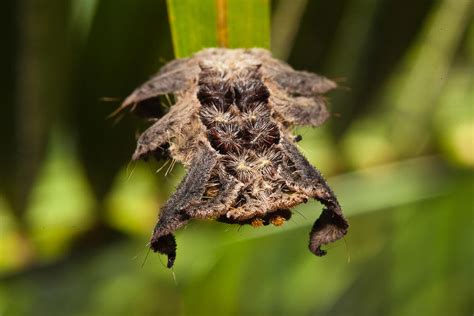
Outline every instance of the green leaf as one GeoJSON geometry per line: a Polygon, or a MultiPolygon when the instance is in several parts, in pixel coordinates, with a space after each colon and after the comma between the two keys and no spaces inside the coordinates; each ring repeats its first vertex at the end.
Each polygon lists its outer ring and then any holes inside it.
{"type": "Polygon", "coordinates": [[[243,47],[246,48],[257,47],[270,48],[270,7],[269,0],[227,0],[228,4],[227,8],[228,26],[228,47],[233,48],[243,47]]]}
{"type": "Polygon", "coordinates": [[[167,0],[168,14],[175,55],[178,58],[185,57],[206,47],[213,47],[217,45],[216,20],[216,9],[214,0],[203,0],[199,1],[191,0],[167,0]]]}
{"type": "Polygon", "coordinates": [[[204,0],[200,1],[186,0],[167,0],[168,13],[175,55],[178,58],[185,57],[204,48],[217,46],[234,48],[241,47],[259,47],[270,48],[270,7],[269,0],[204,0]]]}

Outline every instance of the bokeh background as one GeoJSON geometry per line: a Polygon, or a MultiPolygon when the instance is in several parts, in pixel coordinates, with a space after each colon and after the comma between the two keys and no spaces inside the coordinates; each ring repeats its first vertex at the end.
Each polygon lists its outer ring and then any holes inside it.
{"type": "Polygon", "coordinates": [[[147,242],[161,206],[185,173],[180,165],[170,168],[162,162],[129,164],[137,134],[147,126],[131,114],[119,120],[106,118],[132,89],[142,82],[173,57],[165,0],[23,0],[3,2],[0,100],[0,315],[445,315],[473,315],[474,307],[473,169],[474,165],[474,37],[473,4],[471,0],[281,0],[272,2],[272,51],[296,68],[320,73],[337,80],[343,88],[331,93],[332,118],[321,129],[300,128],[302,151],[328,178],[352,224],[347,238],[329,246],[329,254],[323,258],[314,257],[307,249],[308,231],[322,208],[316,201],[297,208],[291,221],[279,228],[271,227],[256,229],[209,222],[194,222],[177,234],[178,254],[174,271],[165,268],[165,259],[147,251],[147,242]]]}

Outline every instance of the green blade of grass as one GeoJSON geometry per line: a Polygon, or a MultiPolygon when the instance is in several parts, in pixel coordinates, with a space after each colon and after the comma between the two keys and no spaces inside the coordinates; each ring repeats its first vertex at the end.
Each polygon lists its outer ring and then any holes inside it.
{"type": "Polygon", "coordinates": [[[202,0],[198,1],[192,0],[167,0],[169,22],[171,31],[175,56],[177,58],[185,57],[206,47],[213,47],[217,45],[216,11],[215,0],[202,0]]]}
{"type": "Polygon", "coordinates": [[[241,47],[259,47],[270,48],[270,7],[269,0],[204,0],[200,1],[186,0],[167,0],[169,20],[175,54],[177,58],[185,57],[204,48],[217,46],[234,48],[241,47]]]}
{"type": "Polygon", "coordinates": [[[269,0],[227,0],[227,7],[228,47],[233,48],[243,47],[244,48],[258,47],[269,48],[270,46],[270,7],[269,0]]]}

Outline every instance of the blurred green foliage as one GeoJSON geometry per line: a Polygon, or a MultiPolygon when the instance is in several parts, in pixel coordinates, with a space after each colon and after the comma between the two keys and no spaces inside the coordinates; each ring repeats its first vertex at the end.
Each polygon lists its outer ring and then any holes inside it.
{"type": "Polygon", "coordinates": [[[295,68],[318,72],[337,79],[343,88],[331,94],[332,119],[319,129],[298,128],[303,152],[327,177],[351,221],[350,231],[345,239],[331,246],[328,256],[317,259],[306,250],[309,229],[322,207],[314,202],[297,208],[291,221],[280,228],[267,227],[256,229],[209,222],[194,222],[178,233],[178,257],[174,271],[167,270],[161,257],[148,251],[147,243],[160,206],[173,191],[185,171],[180,166],[172,167],[170,162],[128,163],[134,148],[134,131],[144,130],[144,123],[129,115],[118,122],[105,118],[117,107],[121,99],[168,60],[217,43],[214,1],[195,1],[57,0],[6,1],[5,9],[12,14],[2,20],[7,45],[1,50],[0,61],[6,70],[0,80],[2,96],[0,175],[0,315],[305,315],[469,315],[474,313],[474,237],[473,233],[474,183],[474,38],[473,3],[469,0],[349,0],[327,1],[284,0],[227,1],[229,46],[271,46],[276,55],[287,59],[295,68]]]}

